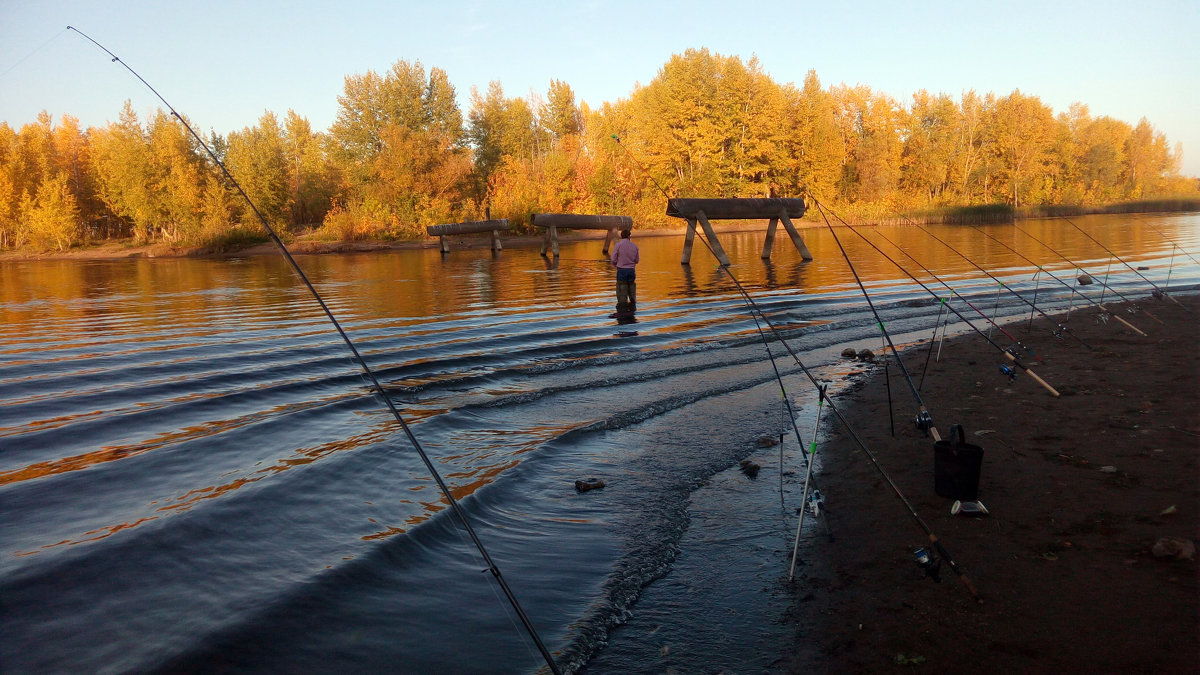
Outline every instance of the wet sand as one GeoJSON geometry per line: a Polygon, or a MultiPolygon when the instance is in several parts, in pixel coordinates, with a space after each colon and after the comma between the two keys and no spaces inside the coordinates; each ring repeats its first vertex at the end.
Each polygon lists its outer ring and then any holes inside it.
{"type": "MultiPolygon", "coordinates": [[[[1067,326],[1092,347],[1091,351],[1073,339],[1057,340],[1044,319],[1008,329],[1046,361],[1021,360],[1062,394],[1056,399],[1026,374],[1010,382],[999,370],[1004,356],[975,333],[946,341],[939,362],[931,363],[921,392],[939,433],[949,439],[951,424],[963,424],[967,441],[984,447],[978,498],[991,514],[977,518],[950,514],[953,500],[935,495],[933,439],[923,438],[912,422],[918,407],[893,362],[890,374],[897,436],[890,435],[887,392],[881,367],[835,401],[898,487],[978,589],[979,604],[945,563],[939,584],[926,577],[912,553],[929,539],[858,447],[840,429],[820,451],[823,464],[822,487],[836,543],[810,540],[811,559],[798,569],[791,617],[799,635],[785,670],[791,673],[912,671],[928,673],[1000,672],[1200,672],[1197,560],[1155,555],[1155,543],[1166,537],[1193,543],[1200,534],[1200,330],[1200,297],[1180,298],[1191,313],[1169,300],[1145,300],[1138,314],[1120,314],[1149,335],[1143,338],[1114,320],[1101,324],[1094,309],[1073,313],[1067,326]]],[[[918,380],[927,352],[917,347],[904,356],[908,369],[918,380]]]]}

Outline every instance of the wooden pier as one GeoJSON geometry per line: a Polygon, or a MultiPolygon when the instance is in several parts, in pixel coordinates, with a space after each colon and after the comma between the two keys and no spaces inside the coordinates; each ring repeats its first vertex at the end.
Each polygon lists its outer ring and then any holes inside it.
{"type": "Polygon", "coordinates": [[[556,260],[559,256],[558,228],[572,229],[603,230],[607,231],[603,247],[603,255],[608,256],[611,246],[617,239],[619,230],[632,229],[634,221],[629,216],[571,214],[539,213],[531,215],[530,224],[546,229],[541,250],[542,257],[548,257],[546,252],[550,251],[556,260]]]}
{"type": "Polygon", "coordinates": [[[510,225],[507,219],[490,219],[490,220],[453,223],[426,226],[427,233],[431,236],[438,235],[440,242],[440,249],[443,254],[450,251],[447,236],[491,232],[491,250],[499,252],[502,248],[499,232],[509,230],[510,225]]]}
{"type": "Polygon", "coordinates": [[[705,235],[721,265],[726,266],[731,264],[711,224],[709,219],[740,220],[769,220],[762,256],[765,261],[770,259],[778,224],[782,222],[795,247],[806,261],[814,259],[791,221],[792,217],[802,217],[807,209],[803,198],[751,198],[705,199],[678,198],[668,200],[667,216],[685,219],[688,223],[681,263],[689,266],[697,223],[703,228],[705,235]]]}

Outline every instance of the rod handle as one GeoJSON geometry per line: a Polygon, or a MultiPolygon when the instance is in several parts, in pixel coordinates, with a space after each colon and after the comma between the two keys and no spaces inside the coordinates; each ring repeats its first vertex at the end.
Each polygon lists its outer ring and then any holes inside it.
{"type": "MultiPolygon", "coordinates": [[[[1024,367],[1024,372],[1031,376],[1034,379],[1042,386],[1049,391],[1052,396],[1057,397],[1061,396],[1058,391],[1057,391],[1043,379],[1039,376],[1031,369],[1027,367],[1024,367]]],[[[1011,353],[1005,352],[1005,354],[1011,361],[1016,362],[1016,358],[1011,353]]]]}

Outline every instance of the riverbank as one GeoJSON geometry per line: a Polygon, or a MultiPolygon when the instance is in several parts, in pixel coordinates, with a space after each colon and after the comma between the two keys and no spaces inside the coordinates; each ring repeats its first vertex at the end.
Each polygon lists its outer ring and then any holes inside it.
{"type": "MultiPolygon", "coordinates": [[[[135,246],[131,240],[104,243],[98,246],[75,248],[64,251],[31,252],[27,251],[0,251],[0,262],[15,262],[31,260],[109,260],[137,258],[236,258],[264,255],[278,255],[278,247],[269,241],[229,250],[215,250],[210,247],[175,246],[161,243],[135,246]]],[[[429,237],[417,240],[381,240],[329,241],[308,233],[285,242],[292,255],[314,255],[336,253],[362,253],[394,250],[437,249],[440,245],[438,237],[429,237]]],[[[502,238],[502,247],[519,249],[540,248],[545,239],[539,235],[507,235],[502,238]]],[[[455,236],[450,238],[451,250],[490,248],[490,235],[477,236],[455,236]]],[[[559,243],[605,239],[605,231],[580,230],[559,233],[559,243]]],[[[634,238],[683,236],[686,227],[656,229],[638,229],[634,238]]],[[[718,233],[765,229],[765,225],[757,224],[716,229],[718,233]]]]}
{"type": "MultiPolygon", "coordinates": [[[[1200,344],[1195,317],[1200,305],[1196,296],[1180,299],[1192,313],[1169,301],[1143,303],[1163,324],[1142,313],[1122,315],[1150,335],[1142,338],[1115,321],[1099,324],[1093,311],[1074,313],[1068,325],[1093,348],[1052,338],[1044,320],[1016,327],[1018,339],[1038,347],[1046,363],[1033,369],[1063,394],[1055,399],[1027,375],[1010,383],[998,372],[999,352],[973,333],[946,342],[939,363],[931,364],[921,392],[942,436],[949,437],[951,424],[964,424],[967,441],[985,447],[978,497],[991,514],[981,518],[950,515],[951,501],[933,493],[933,440],[920,437],[910,422],[916,405],[892,367],[897,438],[889,435],[887,392],[882,369],[836,401],[902,492],[972,580],[983,602],[978,605],[946,564],[938,584],[926,578],[912,554],[929,540],[860,450],[839,430],[822,449],[822,483],[836,543],[812,542],[813,559],[801,568],[793,588],[798,639],[786,669],[790,673],[916,671],[928,673],[998,672],[1124,672],[1195,673],[1200,667],[1197,560],[1163,554],[1161,539],[1174,538],[1192,546],[1200,532],[1200,405],[1200,344]]],[[[909,372],[920,373],[927,352],[915,348],[904,355],[909,372]]]]}

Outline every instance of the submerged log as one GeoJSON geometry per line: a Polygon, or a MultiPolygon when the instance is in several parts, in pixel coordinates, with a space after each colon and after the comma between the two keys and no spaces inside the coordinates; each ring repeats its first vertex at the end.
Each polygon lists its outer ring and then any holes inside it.
{"type": "Polygon", "coordinates": [[[690,198],[669,199],[666,215],[686,219],[697,219],[701,213],[709,219],[768,219],[783,216],[794,218],[802,217],[807,210],[803,198],[694,199],[690,198]]]}

